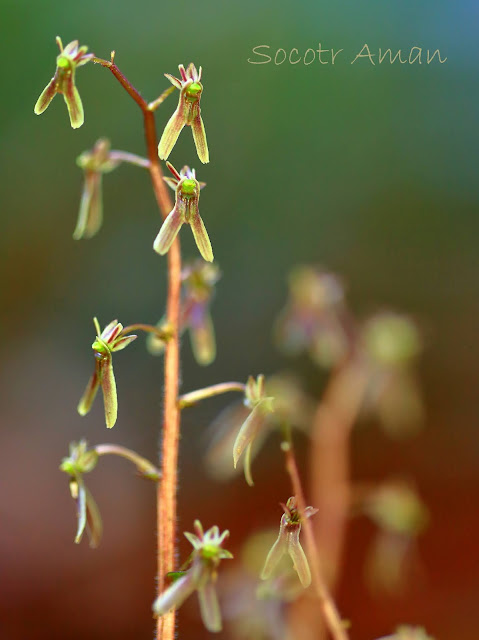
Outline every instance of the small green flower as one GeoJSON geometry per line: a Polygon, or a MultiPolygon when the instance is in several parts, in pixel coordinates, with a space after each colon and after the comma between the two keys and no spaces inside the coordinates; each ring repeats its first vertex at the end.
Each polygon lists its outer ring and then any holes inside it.
{"type": "MultiPolygon", "coordinates": [[[[198,364],[205,367],[214,361],[216,354],[215,332],[210,310],[210,306],[214,293],[215,285],[221,275],[216,264],[206,263],[201,258],[183,266],[181,277],[182,281],[182,288],[180,309],[179,330],[180,334],[188,330],[194,356],[198,364]]],[[[152,355],[159,355],[164,352],[165,342],[152,333],[147,337],[147,348],[152,355]]],[[[161,330],[165,325],[165,319],[161,319],[157,326],[161,330]]]]}
{"type": "Polygon", "coordinates": [[[96,234],[101,226],[103,218],[102,187],[102,175],[115,169],[122,161],[110,158],[110,142],[105,138],[101,138],[95,144],[92,150],[83,152],[77,159],[77,163],[84,173],[84,185],[77,224],[73,235],[73,239],[90,238],[96,234]]]}
{"type": "Polygon", "coordinates": [[[293,562],[294,567],[304,588],[308,587],[311,582],[311,574],[308,562],[299,540],[303,518],[308,518],[314,515],[318,510],[312,507],[306,507],[304,514],[301,516],[297,508],[295,497],[290,497],[285,505],[282,505],[285,513],[281,516],[279,535],[269,552],[264,565],[261,575],[261,580],[268,580],[285,553],[289,554],[293,562]]]}
{"type": "Polygon", "coordinates": [[[213,526],[204,533],[200,520],[194,522],[195,534],[186,531],[184,535],[193,546],[193,550],[187,563],[189,567],[187,571],[182,572],[166,590],[160,594],[153,606],[153,610],[156,616],[162,616],[174,608],[178,608],[194,591],[198,592],[201,615],[205,627],[212,632],[219,632],[222,628],[221,616],[215,588],[215,583],[217,579],[217,569],[222,559],[230,559],[234,556],[222,547],[225,538],[229,536],[229,531],[224,531],[221,535],[218,526],[213,526]]]}
{"type": "Polygon", "coordinates": [[[78,405],[78,413],[83,416],[89,412],[100,385],[103,393],[106,424],[107,428],[111,428],[116,424],[118,407],[116,385],[112,362],[112,353],[123,349],[135,339],[137,335],[122,335],[123,326],[114,319],[101,333],[98,320],[94,317],[94,324],[98,335],[92,345],[95,357],[95,370],[78,405]]]}
{"type": "Polygon", "coordinates": [[[94,56],[93,54],[87,54],[88,46],[79,46],[78,40],[71,41],[64,49],[60,37],[56,37],[56,41],[60,49],[60,53],[57,57],[57,65],[55,73],[53,77],[41,94],[34,107],[34,112],[38,115],[44,112],[49,105],[53,98],[58,93],[63,94],[64,99],[68,109],[72,128],[78,128],[84,123],[84,113],[81,99],[75,84],[75,76],[76,68],[85,64],[91,60],[94,56]]]}
{"type": "Polygon", "coordinates": [[[168,79],[180,92],[178,107],[171,117],[165,128],[158,146],[159,159],[166,160],[170,154],[185,124],[191,126],[194,140],[199,158],[202,163],[209,163],[209,155],[204,125],[201,116],[200,101],[203,89],[201,82],[202,68],[198,71],[192,62],[185,70],[183,65],[179,65],[181,80],[169,74],[164,74],[168,79]]]}
{"type": "Polygon", "coordinates": [[[175,178],[164,178],[169,186],[174,189],[176,194],[174,207],[165,220],[154,242],[154,250],[161,255],[167,254],[181,227],[185,223],[190,224],[196,244],[203,258],[208,262],[213,262],[213,254],[211,244],[205,227],[199,212],[199,204],[200,190],[206,185],[196,180],[195,170],[185,165],[179,173],[168,161],[167,166],[175,178]]]}
{"type": "Polygon", "coordinates": [[[241,455],[245,452],[244,461],[244,471],[246,480],[249,485],[253,486],[253,482],[251,472],[251,463],[252,445],[265,423],[267,416],[274,411],[273,406],[274,398],[266,395],[265,386],[264,375],[259,375],[256,380],[251,375],[248,379],[246,386],[244,404],[250,411],[249,415],[243,423],[238,433],[233,446],[233,459],[235,469],[241,455]]]}
{"type": "Polygon", "coordinates": [[[95,547],[99,544],[102,534],[102,522],[98,507],[91,494],[84,484],[83,475],[93,470],[98,462],[98,455],[95,450],[88,450],[88,445],[84,439],[77,443],[74,442],[70,444],[70,453],[69,457],[64,458],[59,468],[70,476],[70,489],[72,497],[76,503],[78,524],[75,539],[75,543],[80,543],[84,532],[86,530],[90,543],[90,547],[95,547]]]}

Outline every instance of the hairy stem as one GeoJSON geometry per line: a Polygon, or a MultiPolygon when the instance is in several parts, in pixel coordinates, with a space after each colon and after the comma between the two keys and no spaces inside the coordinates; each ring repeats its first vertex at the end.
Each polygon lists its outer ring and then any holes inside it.
{"type": "MultiPolygon", "coordinates": [[[[348,634],[324,578],[322,574],[320,558],[315,539],[311,519],[303,518],[302,525],[304,533],[307,553],[311,568],[313,588],[319,601],[325,623],[331,635],[334,640],[349,640],[348,634]]],[[[293,490],[300,514],[305,513],[306,503],[292,443],[290,439],[282,443],[282,448],[285,454],[286,462],[286,468],[291,480],[293,490]]],[[[294,634],[293,637],[300,637],[294,634]]]]}
{"type": "MultiPolygon", "coordinates": [[[[177,470],[180,417],[177,401],[179,386],[179,311],[181,280],[181,254],[179,241],[176,237],[168,253],[168,274],[167,319],[171,335],[166,345],[164,372],[164,410],[161,458],[162,481],[158,484],[157,497],[157,543],[158,565],[157,586],[158,594],[164,590],[166,573],[174,570],[176,534],[177,490],[177,470]]],[[[94,58],[94,62],[108,68],[140,108],[143,114],[145,138],[149,163],[149,170],[156,199],[163,218],[167,216],[174,207],[164,180],[157,152],[158,142],[154,114],[149,105],[118,68],[114,62],[114,51],[112,56],[110,61],[94,58]]],[[[156,640],[174,640],[175,610],[163,616],[157,619],[156,640]]]]}

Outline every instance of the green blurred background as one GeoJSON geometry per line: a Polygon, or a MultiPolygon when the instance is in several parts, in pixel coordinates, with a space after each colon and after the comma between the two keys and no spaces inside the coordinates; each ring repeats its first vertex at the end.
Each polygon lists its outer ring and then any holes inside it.
{"type": "MultiPolygon", "coordinates": [[[[72,439],[121,443],[151,457],[155,456],[162,399],[162,361],[147,356],[141,340],[115,360],[121,413],[114,432],[105,432],[100,401],[86,419],[74,411],[91,369],[92,316],[98,315],[102,324],[117,316],[123,323],[156,322],[164,311],[166,262],[150,249],[160,223],[146,172],[123,166],[104,181],[105,223],[99,235],[90,241],[72,241],[82,180],[74,159],[103,135],[111,138],[113,147],[144,154],[140,113],[108,71],[90,64],[78,71],[78,83],[85,109],[85,126],[72,131],[60,96],[40,119],[33,114],[33,105],[54,71],[57,33],[65,43],[77,38],[102,58],[115,48],[117,64],[144,96],[153,100],[168,84],[162,73],[176,73],[178,63],[203,65],[205,89],[202,104],[211,156],[210,165],[197,167],[199,178],[207,182],[201,209],[223,274],[213,308],[218,344],[217,362],[203,370],[194,363],[187,340],[183,347],[182,389],[188,390],[226,379],[245,380],[248,374],[293,367],[318,394],[325,379],[304,358],[291,363],[276,352],[270,330],[286,296],[286,275],[298,263],[318,263],[344,276],[352,305],[360,316],[384,307],[402,310],[417,318],[425,336],[422,376],[427,414],[426,428],[414,441],[393,445],[373,426],[355,434],[354,476],[372,481],[396,472],[412,474],[431,511],[431,526],[419,544],[425,578],[400,597],[370,597],[362,579],[363,548],[372,531],[355,523],[339,597],[340,610],[353,621],[354,640],[371,640],[392,630],[398,622],[423,623],[438,640],[476,640],[479,633],[478,479],[479,233],[477,168],[478,100],[477,3],[403,0],[344,2],[189,2],[127,1],[37,2],[0,0],[2,115],[0,123],[2,230],[0,235],[1,351],[0,633],[2,640],[72,638],[151,638],[150,608],[154,586],[154,491],[119,460],[105,460],[88,481],[104,517],[105,535],[99,550],[73,545],[74,515],[66,479],[57,468],[72,439]],[[334,65],[249,65],[252,47],[268,43],[272,51],[314,48],[343,48],[334,65]],[[365,42],[372,49],[440,48],[445,64],[349,64],[365,42]]],[[[248,532],[278,523],[278,502],[287,499],[289,489],[275,441],[256,465],[256,489],[246,488],[242,477],[223,487],[207,479],[201,465],[205,428],[227,400],[219,400],[185,415],[181,451],[180,530],[190,530],[193,518],[232,529],[231,549],[238,549],[248,532]]],[[[184,131],[170,158],[176,166],[198,163],[189,131],[184,131]]],[[[180,617],[181,638],[206,638],[193,603],[180,617]]],[[[160,132],[174,108],[175,96],[157,112],[160,132]]],[[[197,255],[189,231],[181,233],[185,257],[197,255]]]]}

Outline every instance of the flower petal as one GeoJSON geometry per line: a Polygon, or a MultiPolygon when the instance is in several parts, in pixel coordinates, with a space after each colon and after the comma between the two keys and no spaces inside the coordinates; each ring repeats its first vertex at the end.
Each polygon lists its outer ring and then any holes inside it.
{"type": "Polygon", "coordinates": [[[55,73],[55,75],[48,84],[42,92],[35,105],[34,110],[35,115],[39,115],[44,112],[49,105],[53,98],[57,92],[57,78],[55,73]]]}
{"type": "Polygon", "coordinates": [[[75,129],[81,127],[84,122],[84,114],[82,102],[74,81],[74,74],[72,71],[64,80],[62,88],[65,102],[67,106],[70,118],[71,126],[75,129]]]}
{"type": "Polygon", "coordinates": [[[199,112],[199,106],[198,109],[198,113],[192,122],[191,127],[196,148],[198,156],[200,160],[204,164],[209,162],[209,152],[206,137],[205,129],[203,121],[199,112]]]}
{"type": "Polygon", "coordinates": [[[154,242],[153,247],[155,251],[161,255],[163,255],[167,253],[176,237],[184,221],[184,203],[177,202],[174,208],[167,217],[163,223],[161,228],[154,242]]]}
{"type": "Polygon", "coordinates": [[[97,393],[100,383],[99,370],[99,366],[98,361],[95,361],[95,370],[90,379],[85,390],[83,395],[78,404],[77,409],[78,413],[82,416],[85,416],[90,410],[93,402],[97,393]]]}
{"type": "Polygon", "coordinates": [[[195,588],[195,584],[190,573],[187,573],[176,580],[162,593],[158,596],[153,605],[153,611],[156,616],[162,616],[172,609],[177,608],[191,595],[195,588]]]}
{"type": "Polygon", "coordinates": [[[260,576],[263,581],[269,578],[281,560],[287,549],[287,538],[283,527],[280,527],[280,531],[277,539],[271,548],[266,558],[264,566],[260,576]]]}
{"type": "Polygon", "coordinates": [[[170,74],[164,74],[165,76],[171,83],[173,85],[177,88],[181,90],[181,81],[179,80],[175,77],[170,74]]]}
{"type": "Polygon", "coordinates": [[[86,490],[81,478],[75,478],[70,481],[70,487],[72,496],[75,496],[77,512],[77,530],[74,542],[79,545],[86,526],[87,519],[86,512],[86,490]]]}
{"type": "Polygon", "coordinates": [[[124,349],[125,348],[133,341],[137,338],[137,335],[128,335],[117,339],[112,346],[112,352],[116,352],[124,349]]]}
{"type": "Polygon", "coordinates": [[[221,615],[216,592],[215,587],[212,581],[208,580],[204,586],[198,588],[198,595],[202,620],[207,630],[211,632],[217,632],[221,631],[222,627],[221,615]]]}
{"type": "Polygon", "coordinates": [[[244,459],[244,473],[246,481],[249,486],[254,486],[254,482],[252,478],[251,468],[252,448],[252,442],[250,442],[246,448],[244,459]]]}
{"type": "Polygon", "coordinates": [[[103,358],[100,362],[100,369],[101,373],[100,378],[104,401],[105,419],[107,428],[111,428],[115,425],[117,418],[118,406],[116,384],[113,369],[112,360],[111,356],[103,358]]]}
{"type": "Polygon", "coordinates": [[[214,327],[207,304],[196,304],[191,311],[190,320],[190,340],[195,359],[197,363],[203,366],[207,366],[214,361],[216,354],[216,348],[214,327]]]}
{"type": "Polygon", "coordinates": [[[98,507],[89,490],[85,486],[86,502],[86,530],[88,535],[90,547],[95,549],[99,544],[102,536],[103,528],[101,516],[98,507]]]}
{"type": "Polygon", "coordinates": [[[204,260],[208,262],[212,262],[214,258],[212,249],[208,234],[202,219],[199,213],[193,216],[190,223],[196,244],[204,260]]]}
{"type": "Polygon", "coordinates": [[[92,237],[97,233],[101,226],[103,217],[102,198],[102,177],[100,173],[92,171],[86,171],[85,176],[84,187],[81,200],[78,221],[73,236],[75,240],[92,237]]]}
{"type": "Polygon", "coordinates": [[[293,561],[294,567],[298,575],[302,585],[305,588],[309,586],[311,582],[311,574],[308,562],[305,554],[299,541],[299,538],[301,527],[297,526],[288,533],[289,538],[288,551],[293,561]]]}
{"type": "Polygon", "coordinates": [[[234,466],[236,467],[239,458],[245,449],[254,439],[264,424],[265,418],[265,413],[261,401],[251,412],[241,427],[236,438],[233,448],[233,452],[234,466]]]}
{"type": "Polygon", "coordinates": [[[164,130],[158,146],[158,154],[160,159],[166,160],[170,154],[185,124],[185,120],[182,113],[180,106],[178,107],[169,120],[164,130]]]}

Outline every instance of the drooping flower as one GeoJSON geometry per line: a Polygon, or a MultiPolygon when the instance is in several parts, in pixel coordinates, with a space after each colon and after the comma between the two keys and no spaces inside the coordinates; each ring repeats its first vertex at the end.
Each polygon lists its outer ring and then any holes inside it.
{"type": "Polygon", "coordinates": [[[348,314],[344,298],[344,290],[341,281],[335,274],[309,266],[300,266],[293,270],[289,278],[289,297],[287,305],[278,318],[275,329],[275,335],[278,345],[286,352],[293,355],[306,350],[318,365],[328,368],[336,366],[346,358],[350,349],[351,336],[347,333],[348,314]]]}
{"type": "Polygon", "coordinates": [[[78,525],[74,543],[80,543],[84,532],[86,531],[92,548],[99,545],[102,533],[102,522],[98,507],[87,487],[85,485],[83,479],[83,475],[93,470],[98,462],[98,455],[94,449],[89,450],[86,440],[82,440],[78,443],[72,442],[70,445],[70,455],[62,460],[60,469],[70,476],[70,492],[76,504],[78,525]]]}
{"type": "Polygon", "coordinates": [[[189,568],[180,575],[156,600],[153,605],[154,615],[161,616],[174,608],[178,608],[194,591],[198,592],[201,615],[205,627],[212,632],[219,632],[222,628],[221,616],[215,586],[217,578],[217,569],[222,559],[230,559],[234,556],[222,547],[225,538],[229,536],[229,531],[225,530],[221,535],[218,527],[214,526],[205,532],[199,520],[194,523],[195,534],[187,532],[183,533],[194,548],[188,561],[189,568]]]}
{"type": "Polygon", "coordinates": [[[55,95],[58,93],[62,94],[68,109],[72,128],[78,128],[84,123],[84,113],[81,99],[75,84],[75,74],[77,67],[84,65],[91,60],[94,56],[93,54],[87,54],[88,46],[83,46],[79,47],[79,42],[76,40],[63,47],[60,37],[56,37],[56,41],[60,49],[60,53],[57,57],[56,63],[57,63],[55,74],[49,83],[42,92],[34,107],[34,112],[38,115],[44,112],[49,105],[55,95]]]}
{"type": "Polygon", "coordinates": [[[113,369],[112,360],[113,352],[122,350],[135,339],[137,335],[122,335],[123,326],[114,319],[101,333],[98,320],[94,317],[94,324],[98,335],[92,345],[95,358],[95,370],[89,381],[78,406],[78,413],[83,416],[89,412],[100,385],[103,393],[104,402],[106,426],[111,429],[116,423],[118,407],[116,385],[113,369]]]}
{"type": "Polygon", "coordinates": [[[261,579],[268,580],[284,555],[288,553],[293,562],[293,565],[304,588],[308,587],[311,582],[311,574],[308,561],[299,540],[303,519],[313,516],[318,510],[310,506],[306,508],[302,517],[298,510],[295,497],[290,497],[285,505],[283,505],[284,513],[281,518],[279,534],[277,539],[270,550],[267,557],[261,575],[261,579]]]}
{"type": "Polygon", "coordinates": [[[121,160],[110,157],[110,142],[105,138],[101,138],[95,144],[92,150],[83,152],[77,159],[77,164],[84,172],[84,184],[77,224],[73,235],[73,239],[90,238],[96,234],[101,226],[103,218],[102,187],[102,175],[112,171],[120,164],[121,160]]]}
{"type": "MultiPolygon", "coordinates": [[[[198,364],[205,366],[210,364],[214,361],[216,354],[215,332],[210,310],[210,306],[214,293],[215,284],[221,276],[220,272],[215,264],[207,263],[199,259],[184,266],[181,273],[182,285],[179,324],[180,335],[188,329],[194,356],[198,364]]],[[[154,355],[159,355],[163,353],[166,343],[153,334],[149,334],[147,341],[148,350],[154,355]]],[[[161,320],[157,325],[161,330],[165,325],[165,320],[161,320]]]]}
{"type": "Polygon", "coordinates": [[[205,227],[199,212],[199,204],[200,190],[206,184],[197,181],[195,171],[184,165],[179,174],[171,163],[167,162],[167,166],[175,178],[164,178],[171,188],[175,190],[175,206],[165,220],[154,242],[154,250],[161,255],[167,254],[183,223],[190,224],[196,244],[204,260],[213,262],[213,254],[211,244],[205,227]]]}
{"type": "Polygon", "coordinates": [[[274,411],[273,404],[274,398],[266,395],[265,386],[264,375],[260,375],[255,379],[250,375],[246,384],[244,404],[251,411],[243,423],[238,433],[233,446],[233,457],[234,467],[236,468],[240,456],[244,453],[244,471],[246,480],[249,485],[253,486],[253,482],[251,472],[251,459],[253,442],[260,432],[265,423],[266,417],[274,411]]]}
{"type": "Polygon", "coordinates": [[[200,101],[203,89],[201,82],[202,68],[198,71],[192,62],[185,70],[183,65],[179,65],[180,79],[168,74],[164,74],[174,86],[180,90],[179,102],[177,108],[166,125],[158,146],[159,159],[166,160],[170,154],[185,124],[191,126],[194,140],[199,159],[203,163],[209,163],[209,154],[204,125],[201,116],[200,101]]]}

